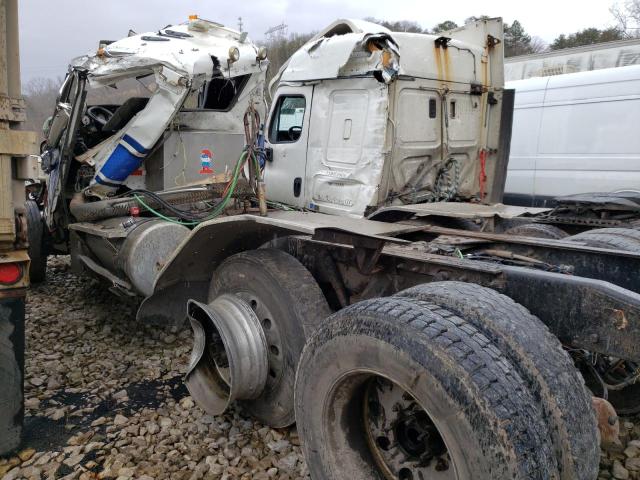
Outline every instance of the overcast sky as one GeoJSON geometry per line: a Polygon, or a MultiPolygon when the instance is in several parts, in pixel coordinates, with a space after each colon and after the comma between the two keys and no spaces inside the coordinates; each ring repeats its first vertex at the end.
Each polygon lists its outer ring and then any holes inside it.
{"type": "Polygon", "coordinates": [[[317,0],[310,2],[299,0],[238,0],[231,2],[204,0],[110,0],[99,2],[95,0],[20,0],[20,25],[22,70],[23,82],[38,76],[53,77],[65,74],[67,62],[74,57],[95,49],[100,39],[118,39],[126,36],[129,28],[139,32],[152,31],[169,24],[182,23],[192,13],[237,29],[238,17],[242,17],[244,28],[254,40],[261,40],[267,28],[285,22],[291,32],[306,32],[319,29],[339,18],[361,18],[369,16],[390,20],[414,20],[426,28],[448,19],[461,23],[468,17],[474,15],[502,16],[507,23],[517,18],[529,33],[550,42],[561,33],[569,33],[591,26],[602,28],[614,24],[608,9],[615,0],[535,0],[531,1],[465,0],[440,1],[430,0],[317,0]]]}

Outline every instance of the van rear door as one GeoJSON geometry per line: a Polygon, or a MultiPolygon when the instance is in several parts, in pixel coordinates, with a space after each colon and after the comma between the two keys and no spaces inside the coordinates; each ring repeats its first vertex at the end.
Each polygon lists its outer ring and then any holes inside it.
{"type": "Polygon", "coordinates": [[[543,117],[543,107],[546,88],[549,77],[510,82],[505,87],[515,89],[515,101],[510,153],[505,191],[504,203],[515,205],[534,206],[535,200],[535,181],[536,163],[541,122],[543,117]]]}

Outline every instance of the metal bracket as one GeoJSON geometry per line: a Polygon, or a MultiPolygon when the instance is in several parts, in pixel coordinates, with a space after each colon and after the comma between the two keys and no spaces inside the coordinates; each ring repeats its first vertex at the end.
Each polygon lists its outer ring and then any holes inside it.
{"type": "Polygon", "coordinates": [[[371,274],[375,268],[384,247],[387,242],[387,238],[375,238],[351,233],[329,228],[318,228],[311,239],[325,242],[350,245],[354,247],[356,259],[356,264],[360,272],[365,275],[371,274]]]}
{"type": "Polygon", "coordinates": [[[452,39],[448,37],[442,36],[437,38],[434,42],[437,49],[438,48],[448,49],[448,44],[452,39]]]}
{"type": "Polygon", "coordinates": [[[489,34],[488,36],[487,34],[487,47],[491,49],[501,43],[501,40],[489,34]]]}

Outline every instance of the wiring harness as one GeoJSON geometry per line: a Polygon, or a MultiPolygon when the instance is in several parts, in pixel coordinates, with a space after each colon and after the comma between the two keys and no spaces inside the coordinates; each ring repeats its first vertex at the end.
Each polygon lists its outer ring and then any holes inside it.
{"type": "Polygon", "coordinates": [[[128,191],[125,195],[132,196],[144,211],[148,212],[166,221],[188,226],[195,226],[201,223],[215,218],[224,212],[234,194],[241,175],[247,177],[259,205],[261,215],[267,215],[267,204],[265,196],[265,189],[262,174],[266,159],[264,144],[263,126],[260,122],[260,115],[251,103],[244,115],[245,147],[234,167],[232,175],[224,190],[222,197],[216,204],[212,205],[207,204],[210,208],[198,210],[179,208],[164,199],[157,193],[142,189],[128,191]],[[161,208],[152,208],[148,199],[152,201],[161,208]],[[243,171],[248,163],[248,175],[243,171]]]}

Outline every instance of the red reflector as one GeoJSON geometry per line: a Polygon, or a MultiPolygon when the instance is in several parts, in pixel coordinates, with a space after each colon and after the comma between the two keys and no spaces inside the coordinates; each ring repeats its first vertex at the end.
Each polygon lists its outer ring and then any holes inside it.
{"type": "Polygon", "coordinates": [[[22,270],[19,264],[15,263],[2,263],[0,266],[0,284],[10,285],[16,283],[21,279],[22,275],[22,270]]]}

